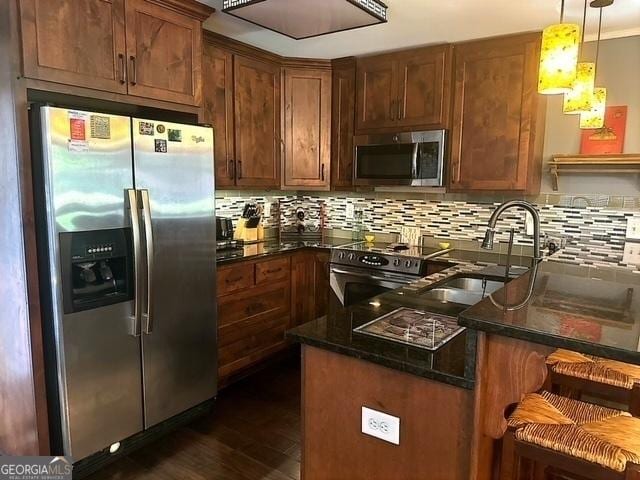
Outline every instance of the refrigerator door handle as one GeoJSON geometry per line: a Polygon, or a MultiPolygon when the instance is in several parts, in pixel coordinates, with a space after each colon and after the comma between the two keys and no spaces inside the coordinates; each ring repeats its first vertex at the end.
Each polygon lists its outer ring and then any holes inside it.
{"type": "Polygon", "coordinates": [[[142,261],[140,224],[137,190],[132,189],[127,189],[128,204],[132,231],[134,255],[134,303],[133,314],[131,317],[132,323],[129,334],[138,338],[141,334],[141,318],[142,314],[141,301],[142,290],[141,275],[141,259],[142,261]]]}
{"type": "Polygon", "coordinates": [[[146,311],[142,316],[145,319],[144,334],[151,334],[153,330],[153,282],[154,260],[154,244],[149,195],[148,190],[144,189],[140,191],[142,202],[143,222],[145,231],[147,278],[147,288],[146,311]]]}

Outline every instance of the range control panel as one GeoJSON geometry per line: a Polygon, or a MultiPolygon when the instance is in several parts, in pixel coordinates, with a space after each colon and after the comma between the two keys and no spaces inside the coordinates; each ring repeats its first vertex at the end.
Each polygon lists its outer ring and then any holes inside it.
{"type": "Polygon", "coordinates": [[[424,259],[399,255],[375,253],[366,253],[344,249],[332,249],[331,263],[352,266],[373,268],[372,269],[397,272],[416,275],[421,275],[425,274],[428,262],[424,259]]]}

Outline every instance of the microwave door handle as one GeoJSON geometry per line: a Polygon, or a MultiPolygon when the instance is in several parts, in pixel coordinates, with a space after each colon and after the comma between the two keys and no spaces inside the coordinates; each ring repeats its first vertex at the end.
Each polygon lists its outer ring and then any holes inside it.
{"type": "Polygon", "coordinates": [[[413,144],[412,160],[412,179],[418,179],[418,171],[419,167],[418,162],[418,157],[420,145],[419,142],[417,142],[413,144]]]}
{"type": "Polygon", "coordinates": [[[148,190],[141,190],[142,207],[145,233],[146,258],[147,262],[147,288],[146,311],[142,316],[145,319],[144,334],[151,334],[153,330],[153,283],[154,261],[154,242],[149,195],[148,190]]]}
{"type": "Polygon", "coordinates": [[[139,208],[138,204],[137,191],[133,189],[127,189],[128,207],[130,218],[132,232],[133,248],[134,288],[134,298],[133,315],[129,318],[133,321],[129,334],[138,338],[141,334],[141,322],[142,310],[141,306],[142,286],[141,277],[142,273],[141,262],[142,258],[139,208]]]}

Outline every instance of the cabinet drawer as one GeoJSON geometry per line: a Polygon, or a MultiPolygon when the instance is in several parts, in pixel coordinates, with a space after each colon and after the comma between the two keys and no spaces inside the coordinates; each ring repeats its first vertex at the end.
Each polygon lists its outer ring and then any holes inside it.
{"type": "Polygon", "coordinates": [[[285,332],[287,328],[288,318],[274,318],[267,321],[253,322],[252,326],[237,326],[244,329],[246,335],[231,342],[232,338],[228,336],[225,339],[221,338],[220,341],[227,341],[224,345],[220,344],[218,348],[220,366],[230,363],[240,358],[250,355],[257,350],[265,348],[284,341],[285,337],[285,332]]]}
{"type": "Polygon", "coordinates": [[[238,264],[222,269],[218,269],[217,276],[217,296],[221,296],[232,292],[253,287],[255,282],[254,271],[254,264],[238,264]]]}
{"type": "Polygon", "coordinates": [[[223,298],[219,298],[218,305],[218,327],[222,328],[240,321],[256,317],[262,318],[275,316],[284,317],[288,315],[290,310],[290,298],[289,283],[285,282],[257,287],[223,298]]]}
{"type": "Polygon", "coordinates": [[[256,284],[262,284],[282,281],[290,278],[290,257],[285,257],[256,263],[256,269],[255,273],[256,277],[256,284]]]}

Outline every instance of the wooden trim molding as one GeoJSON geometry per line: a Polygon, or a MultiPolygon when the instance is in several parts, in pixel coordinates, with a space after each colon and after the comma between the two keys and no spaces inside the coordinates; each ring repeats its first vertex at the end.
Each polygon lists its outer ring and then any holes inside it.
{"type": "Polygon", "coordinates": [[[232,52],[232,53],[268,61],[279,63],[282,61],[283,57],[263,49],[238,41],[215,32],[203,29],[203,40],[218,47],[232,52]]]}
{"type": "Polygon", "coordinates": [[[215,9],[197,1],[193,0],[147,0],[148,2],[156,4],[160,6],[191,17],[203,22],[208,19],[210,15],[214,13],[215,9]]]}

